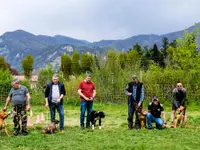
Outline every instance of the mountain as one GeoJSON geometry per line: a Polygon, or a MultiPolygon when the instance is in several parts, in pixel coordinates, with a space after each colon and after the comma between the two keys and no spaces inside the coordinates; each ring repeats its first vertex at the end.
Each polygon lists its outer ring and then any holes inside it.
{"type": "MultiPolygon", "coordinates": [[[[60,60],[60,56],[64,53],[72,54],[74,51],[78,51],[82,53],[86,52],[99,54],[100,53],[104,54],[109,49],[114,49],[120,51],[126,51],[132,47],[137,41],[141,45],[151,47],[155,42],[160,48],[162,45],[162,38],[167,37],[170,42],[184,35],[184,30],[182,30],[175,32],[164,34],[163,35],[147,34],[133,36],[125,39],[117,40],[103,40],[96,42],[90,42],[61,35],[50,36],[44,35],[35,35],[26,31],[21,30],[17,30],[12,32],[7,32],[0,36],[0,55],[5,57],[6,61],[14,68],[16,68],[21,72],[21,60],[26,56],[30,54],[34,56],[35,60],[34,67],[38,69],[46,66],[51,61],[55,69],[59,67],[60,60]]],[[[197,23],[196,26],[192,26],[187,29],[190,32],[194,31],[195,27],[199,27],[200,23],[197,23]]],[[[197,43],[200,47],[200,38],[197,39],[197,43]]]]}

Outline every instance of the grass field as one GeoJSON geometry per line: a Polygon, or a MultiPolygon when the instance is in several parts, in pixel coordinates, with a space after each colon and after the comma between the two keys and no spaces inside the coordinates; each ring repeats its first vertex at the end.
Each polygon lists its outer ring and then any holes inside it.
{"type": "MultiPolygon", "coordinates": [[[[79,126],[79,106],[65,105],[65,133],[58,133],[50,135],[45,135],[41,134],[42,129],[48,121],[48,119],[41,124],[37,124],[29,128],[29,135],[25,137],[21,135],[17,137],[7,137],[3,131],[0,132],[0,150],[19,149],[35,150],[39,149],[48,150],[60,149],[65,150],[107,150],[111,149],[122,150],[159,150],[163,149],[168,150],[186,150],[190,149],[192,150],[196,150],[200,149],[200,114],[197,107],[191,109],[189,106],[188,113],[188,117],[187,128],[175,128],[177,129],[168,128],[160,130],[156,129],[152,130],[143,129],[138,131],[134,129],[132,130],[127,130],[127,105],[107,104],[99,104],[95,103],[93,108],[97,110],[102,110],[106,113],[106,117],[103,121],[103,125],[100,131],[97,127],[95,130],[87,129],[81,130],[79,126]]],[[[32,122],[34,123],[36,119],[36,115],[41,114],[41,112],[45,112],[45,119],[47,119],[47,112],[43,106],[33,106],[33,115],[32,122]]],[[[12,118],[7,118],[7,125],[11,135],[13,130],[12,118]]],[[[167,120],[169,126],[170,107],[166,108],[167,120]]]]}

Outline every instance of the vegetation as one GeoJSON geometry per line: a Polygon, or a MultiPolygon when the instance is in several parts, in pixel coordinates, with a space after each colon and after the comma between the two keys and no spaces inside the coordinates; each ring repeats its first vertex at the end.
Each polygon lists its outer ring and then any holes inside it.
{"type": "Polygon", "coordinates": [[[33,67],[34,59],[32,55],[28,55],[27,57],[22,60],[22,67],[24,71],[24,76],[28,79],[30,79],[32,75],[33,67]]]}

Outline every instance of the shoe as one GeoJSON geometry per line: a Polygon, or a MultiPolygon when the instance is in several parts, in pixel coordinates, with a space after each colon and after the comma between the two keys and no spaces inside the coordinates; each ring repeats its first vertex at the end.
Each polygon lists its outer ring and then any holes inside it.
{"type": "Polygon", "coordinates": [[[174,123],[172,123],[174,122],[170,123],[170,127],[173,128],[174,128],[174,123]]]}
{"type": "Polygon", "coordinates": [[[22,134],[23,136],[27,136],[28,134],[28,132],[27,131],[23,131],[22,134]]]}
{"type": "Polygon", "coordinates": [[[63,128],[61,131],[60,129],[60,133],[64,133],[64,132],[63,128]]]}
{"type": "Polygon", "coordinates": [[[18,136],[19,134],[19,132],[18,131],[14,131],[13,134],[14,136],[18,136]]]}
{"type": "Polygon", "coordinates": [[[148,130],[152,130],[154,128],[150,127],[152,128],[148,128],[148,130]]]}

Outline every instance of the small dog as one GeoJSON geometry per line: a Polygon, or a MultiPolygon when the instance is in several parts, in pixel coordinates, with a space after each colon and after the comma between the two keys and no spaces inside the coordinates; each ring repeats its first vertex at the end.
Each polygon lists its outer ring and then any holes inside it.
{"type": "Polygon", "coordinates": [[[175,127],[183,126],[185,121],[185,107],[181,106],[180,105],[180,109],[179,112],[177,116],[177,121],[176,119],[175,127]]]}
{"type": "Polygon", "coordinates": [[[92,129],[94,129],[96,124],[97,119],[99,122],[99,129],[101,129],[101,119],[104,118],[105,118],[105,113],[102,111],[97,111],[93,110],[90,115],[90,121],[92,124],[92,129]]]}
{"type": "Polygon", "coordinates": [[[0,130],[3,130],[4,129],[7,136],[9,136],[8,131],[5,124],[4,119],[6,119],[8,117],[8,113],[7,115],[4,111],[2,112],[0,112],[0,130]]]}
{"type": "Polygon", "coordinates": [[[136,110],[137,115],[140,123],[141,129],[147,128],[146,127],[146,116],[147,112],[142,109],[142,107],[138,107],[136,110]]]}
{"type": "Polygon", "coordinates": [[[43,134],[52,134],[56,132],[56,124],[60,123],[59,122],[58,120],[53,120],[55,121],[52,121],[50,125],[48,124],[42,131],[43,134]]]}

